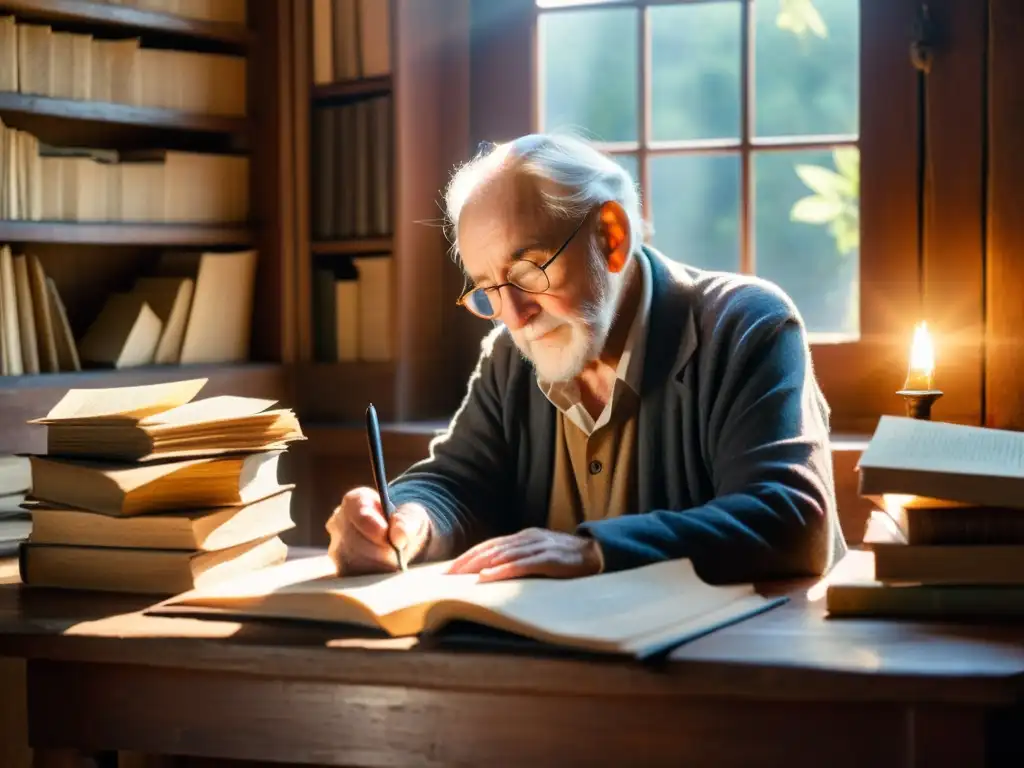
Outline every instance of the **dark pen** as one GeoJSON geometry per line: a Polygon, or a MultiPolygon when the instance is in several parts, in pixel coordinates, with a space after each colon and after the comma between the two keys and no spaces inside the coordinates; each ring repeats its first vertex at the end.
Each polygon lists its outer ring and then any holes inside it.
{"type": "MultiPolygon", "coordinates": [[[[366,416],[368,443],[375,482],[385,519],[390,522],[395,511],[395,505],[391,502],[388,492],[380,430],[376,411],[372,403],[367,408],[366,416]]],[[[401,571],[406,571],[407,567],[404,556],[399,548],[392,544],[401,571]]]]}

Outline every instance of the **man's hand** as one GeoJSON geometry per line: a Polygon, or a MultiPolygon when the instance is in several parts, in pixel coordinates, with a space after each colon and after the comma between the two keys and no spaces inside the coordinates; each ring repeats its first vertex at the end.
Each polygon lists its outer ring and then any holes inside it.
{"type": "Polygon", "coordinates": [[[449,574],[478,573],[480,582],[503,580],[528,576],[541,576],[553,578],[572,578],[597,574],[601,567],[601,558],[597,542],[591,539],[540,528],[529,528],[514,534],[485,541],[466,551],[451,564],[449,574]]]}
{"type": "Polygon", "coordinates": [[[393,571],[398,568],[397,559],[392,544],[402,550],[407,562],[411,562],[425,546],[430,534],[429,515],[421,505],[410,503],[398,506],[390,522],[384,516],[378,493],[373,488],[361,487],[347,492],[325,526],[330,535],[328,554],[334,561],[341,575],[393,571]]]}

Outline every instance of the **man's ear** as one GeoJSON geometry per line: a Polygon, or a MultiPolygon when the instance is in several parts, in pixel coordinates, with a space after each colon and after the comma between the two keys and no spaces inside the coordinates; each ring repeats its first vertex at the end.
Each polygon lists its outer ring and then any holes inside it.
{"type": "Polygon", "coordinates": [[[607,263],[609,271],[616,273],[622,270],[628,259],[631,236],[629,219],[623,207],[617,201],[606,201],[599,210],[598,233],[599,241],[607,263]]]}

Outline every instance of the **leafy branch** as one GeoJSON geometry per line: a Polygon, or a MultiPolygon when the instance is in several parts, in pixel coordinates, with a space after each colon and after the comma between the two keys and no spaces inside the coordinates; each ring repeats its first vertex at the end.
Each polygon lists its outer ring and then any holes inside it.
{"type": "Polygon", "coordinates": [[[823,18],[811,0],[779,0],[780,8],[776,20],[776,25],[781,29],[791,31],[802,39],[809,33],[813,34],[821,38],[827,38],[828,30],[823,18]]]}
{"type": "Polygon", "coordinates": [[[803,164],[795,165],[795,172],[809,189],[816,193],[799,199],[790,210],[790,220],[826,226],[835,240],[837,249],[841,255],[847,255],[859,248],[859,150],[853,147],[843,147],[833,150],[834,170],[822,166],[803,164]]]}

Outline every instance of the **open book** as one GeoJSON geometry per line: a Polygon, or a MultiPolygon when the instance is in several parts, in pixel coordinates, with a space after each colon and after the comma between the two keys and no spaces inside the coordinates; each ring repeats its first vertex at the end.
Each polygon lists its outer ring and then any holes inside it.
{"type": "Polygon", "coordinates": [[[378,629],[392,636],[428,635],[456,621],[470,622],[556,646],[598,653],[620,654],[643,659],[661,655],[687,641],[766,610],[786,600],[758,595],[751,585],[711,586],[698,579],[689,560],[668,561],[634,569],[569,580],[531,578],[481,584],[474,574],[446,574],[448,563],[418,565],[403,573],[337,578],[330,560],[325,556],[295,560],[166,600],[148,610],[151,614],[276,619],[338,623],[378,629]]]}
{"type": "Polygon", "coordinates": [[[861,495],[877,500],[889,495],[918,497],[912,506],[952,506],[956,504],[985,507],[1024,508],[1024,433],[1020,432],[883,415],[869,443],[858,463],[861,495]]]}

